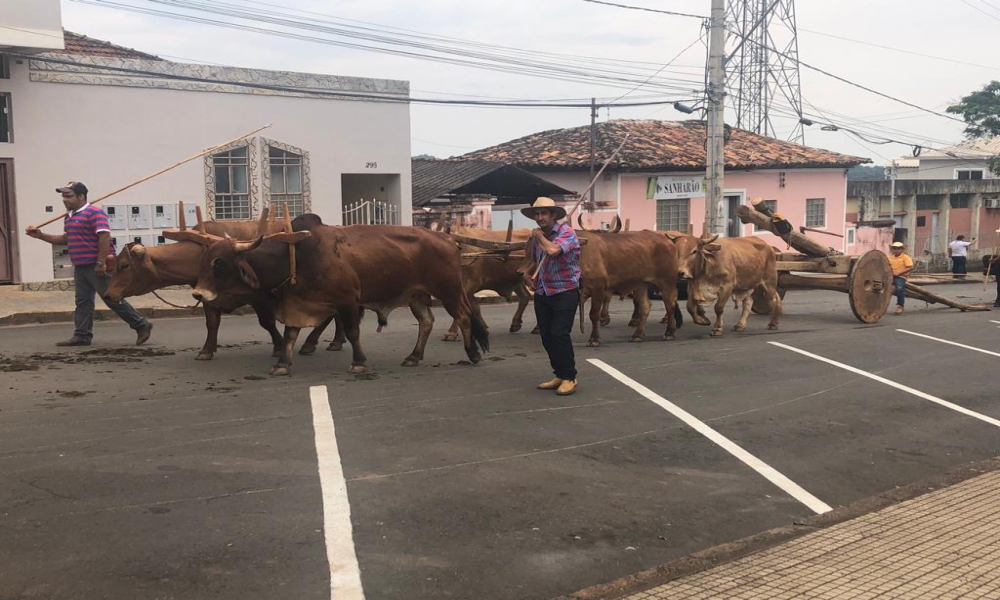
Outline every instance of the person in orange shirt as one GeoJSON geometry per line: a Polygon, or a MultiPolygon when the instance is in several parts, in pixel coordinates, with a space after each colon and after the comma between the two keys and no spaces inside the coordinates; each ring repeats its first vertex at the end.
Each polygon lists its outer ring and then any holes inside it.
{"type": "Polygon", "coordinates": [[[914,263],[912,258],[904,252],[905,246],[902,242],[893,242],[890,247],[891,253],[889,261],[892,268],[893,280],[897,302],[897,306],[894,312],[895,316],[904,313],[904,304],[906,295],[905,286],[908,275],[914,268],[914,263]]]}

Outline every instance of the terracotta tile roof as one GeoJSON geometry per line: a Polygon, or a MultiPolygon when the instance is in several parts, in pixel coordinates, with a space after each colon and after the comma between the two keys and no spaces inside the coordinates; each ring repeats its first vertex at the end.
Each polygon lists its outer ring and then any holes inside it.
{"type": "Polygon", "coordinates": [[[87,36],[64,30],[65,49],[50,51],[55,54],[65,54],[95,56],[109,58],[121,58],[151,60],[164,60],[157,56],[121,46],[105,41],[94,39],[87,36]]]}
{"type": "MultiPolygon", "coordinates": [[[[706,127],[703,121],[613,120],[597,124],[596,159],[599,166],[617,148],[627,133],[631,134],[628,142],[609,169],[624,171],[704,170],[706,159],[705,145],[706,127]]],[[[510,164],[529,169],[554,170],[576,170],[589,168],[589,126],[541,132],[467,154],[459,158],[488,160],[510,164]]],[[[726,143],[726,167],[732,169],[835,167],[850,167],[871,161],[867,158],[845,155],[769,138],[734,128],[728,128],[729,138],[726,143]]]]}

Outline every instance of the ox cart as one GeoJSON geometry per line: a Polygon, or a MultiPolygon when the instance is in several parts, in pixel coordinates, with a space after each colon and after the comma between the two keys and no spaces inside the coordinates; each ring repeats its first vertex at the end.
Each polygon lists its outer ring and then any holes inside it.
{"type": "MultiPolygon", "coordinates": [[[[894,293],[892,269],[887,256],[879,250],[871,250],[859,256],[848,256],[821,244],[805,234],[808,228],[800,227],[798,232],[786,219],[771,211],[759,198],[750,205],[739,206],[736,213],[743,224],[753,224],[778,236],[797,252],[778,253],[777,262],[779,294],[783,297],[787,290],[831,290],[847,294],[851,310],[859,321],[870,324],[878,322],[889,308],[894,293]]],[[[967,304],[932,293],[920,286],[907,282],[906,287],[907,297],[931,303],[938,303],[964,311],[990,310],[988,306],[967,304]]],[[[759,290],[755,292],[752,310],[758,314],[769,314],[770,300],[759,290]]]]}

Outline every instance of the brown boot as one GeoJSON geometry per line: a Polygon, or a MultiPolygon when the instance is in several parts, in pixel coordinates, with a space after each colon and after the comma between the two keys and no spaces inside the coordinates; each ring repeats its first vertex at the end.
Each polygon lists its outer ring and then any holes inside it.
{"type": "Polygon", "coordinates": [[[577,380],[563,380],[556,391],[557,395],[564,396],[573,394],[576,391],[578,384],[577,380]]]}
{"type": "Polygon", "coordinates": [[[555,378],[547,382],[542,383],[537,386],[537,389],[548,390],[553,390],[559,388],[563,382],[563,379],[555,378]]]}
{"type": "Polygon", "coordinates": [[[136,345],[141,345],[146,342],[149,338],[153,327],[152,323],[147,322],[147,324],[143,326],[136,330],[137,336],[136,345]]]}
{"type": "Polygon", "coordinates": [[[87,340],[74,337],[64,341],[58,342],[54,345],[62,347],[89,346],[91,345],[91,342],[87,340]]]}

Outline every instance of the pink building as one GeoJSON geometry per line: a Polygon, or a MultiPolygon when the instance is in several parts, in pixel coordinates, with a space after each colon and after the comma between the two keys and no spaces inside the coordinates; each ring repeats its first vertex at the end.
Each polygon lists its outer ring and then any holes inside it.
{"type": "MultiPolygon", "coordinates": [[[[616,214],[633,229],[671,230],[702,234],[705,217],[704,175],[705,171],[705,123],[700,121],[612,120],[597,125],[595,160],[598,168],[629,133],[628,142],[595,186],[594,201],[582,210],[585,227],[596,228],[610,225],[616,214]]],[[[736,207],[759,195],[773,208],[794,223],[845,236],[820,236],[833,248],[847,252],[846,221],[847,169],[868,160],[772,139],[737,129],[727,129],[725,188],[729,218],[728,236],[758,235],[784,250],[784,243],[768,232],[757,232],[734,217],[736,207]]],[[[590,127],[585,126],[542,132],[468,154],[462,158],[476,158],[516,165],[565,189],[582,192],[590,181],[590,127]]]]}

